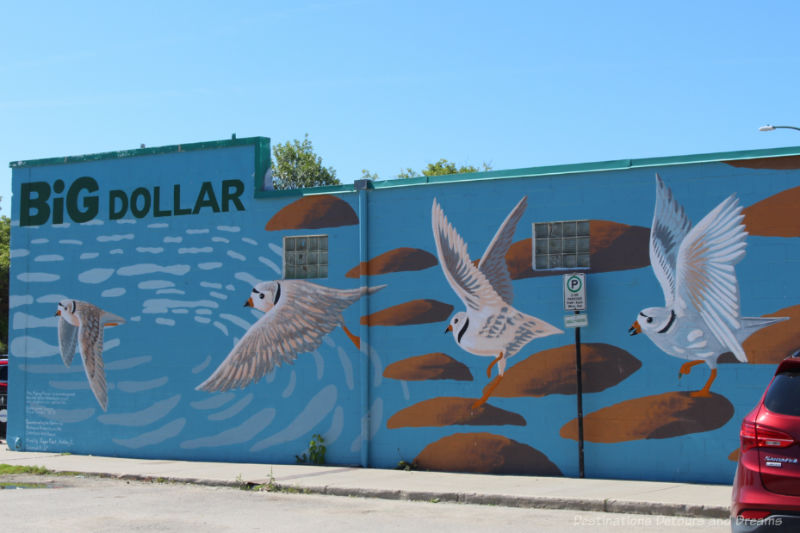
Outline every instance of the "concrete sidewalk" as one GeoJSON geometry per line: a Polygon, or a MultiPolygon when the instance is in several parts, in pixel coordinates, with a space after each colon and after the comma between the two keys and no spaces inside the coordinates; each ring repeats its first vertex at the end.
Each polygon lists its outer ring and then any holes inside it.
{"type": "Polygon", "coordinates": [[[10,451],[4,442],[0,442],[0,464],[42,466],[54,471],[142,480],[164,480],[202,484],[235,486],[273,483],[282,488],[320,494],[358,496],[376,498],[500,505],[505,506],[714,518],[728,518],[731,487],[723,485],[704,485],[677,483],[520,476],[509,476],[373,469],[350,467],[199,462],[167,460],[150,460],[10,451]]]}

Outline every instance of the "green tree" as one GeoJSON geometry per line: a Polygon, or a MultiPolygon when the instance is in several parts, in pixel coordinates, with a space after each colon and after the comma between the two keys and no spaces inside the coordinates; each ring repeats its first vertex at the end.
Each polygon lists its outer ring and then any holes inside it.
{"type": "Polygon", "coordinates": [[[6,216],[0,216],[0,353],[7,353],[8,335],[9,299],[9,280],[10,258],[9,250],[10,242],[10,219],[6,216]]]}
{"type": "Polygon", "coordinates": [[[273,174],[273,188],[278,189],[293,189],[320,186],[339,185],[340,181],[336,177],[336,171],[331,167],[323,167],[322,158],[314,153],[312,144],[307,133],[302,142],[298,140],[288,141],[283,144],[276,144],[273,148],[272,170],[273,174]]]}
{"type": "MultiPolygon", "coordinates": [[[[402,170],[396,175],[396,178],[403,179],[424,176],[436,176],[479,172],[492,170],[492,166],[484,162],[480,168],[470,165],[459,166],[443,158],[434,163],[429,163],[420,173],[409,167],[402,170]]],[[[366,170],[362,170],[362,178],[377,180],[379,176],[366,170]]]]}

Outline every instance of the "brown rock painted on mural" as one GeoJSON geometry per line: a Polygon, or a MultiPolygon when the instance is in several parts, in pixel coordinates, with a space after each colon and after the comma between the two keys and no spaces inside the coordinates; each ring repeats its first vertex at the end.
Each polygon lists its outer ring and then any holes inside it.
{"type": "Polygon", "coordinates": [[[350,205],[342,199],[332,195],[316,195],[303,197],[279,210],[267,223],[265,230],[270,231],[297,229],[314,229],[345,226],[358,224],[358,216],[350,205]]]}
{"type": "Polygon", "coordinates": [[[367,262],[363,262],[346,273],[346,277],[351,278],[357,278],[363,275],[376,275],[396,272],[417,271],[429,268],[438,264],[438,262],[435,256],[430,253],[420,249],[403,247],[395,249],[384,253],[372,259],[367,262]]]}
{"type": "MultiPolygon", "coordinates": [[[[634,226],[603,220],[590,220],[590,266],[589,273],[596,273],[639,268],[649,266],[649,228],[634,226]]],[[[506,257],[510,275],[512,279],[559,275],[563,273],[556,271],[533,271],[532,266],[532,239],[526,239],[512,244],[506,257]]]]}
{"type": "Polygon", "coordinates": [[[360,320],[361,325],[380,326],[392,326],[413,325],[440,322],[447,320],[453,310],[453,306],[439,301],[427,299],[411,301],[388,308],[366,316],[362,316],[360,320]]]}
{"type": "Polygon", "coordinates": [[[416,356],[392,363],[385,368],[383,376],[387,378],[409,381],[440,380],[473,381],[473,377],[467,366],[462,363],[443,353],[431,353],[423,355],[416,356]]]}
{"type": "Polygon", "coordinates": [[[800,217],[797,213],[800,202],[800,186],[776,194],[743,209],[744,221],[747,231],[751,235],[778,237],[795,237],[800,236],[800,217]]]}
{"type": "MultiPolygon", "coordinates": [[[[779,322],[755,332],[742,343],[743,348],[750,364],[776,364],[780,362],[786,357],[791,355],[800,350],[800,305],[796,305],[762,316],[769,317],[788,317],[789,320],[779,322]]],[[[718,363],[739,363],[732,353],[726,352],[718,357],[718,363]]]]}
{"type": "MultiPolygon", "coordinates": [[[[492,395],[498,397],[539,397],[551,394],[576,394],[576,357],[574,344],[543,351],[535,354],[509,368],[492,395]]],[[[641,368],[641,362],[626,351],[612,345],[601,343],[581,343],[581,352],[583,392],[588,393],[600,392],[616,385],[641,368]]]]}
{"type": "Polygon", "coordinates": [[[394,429],[408,427],[438,427],[456,425],[507,425],[526,426],[526,421],[522,416],[490,405],[484,404],[476,409],[471,409],[477,398],[439,397],[420,402],[397,412],[387,421],[387,429],[394,429]]]}
{"type": "Polygon", "coordinates": [[[507,474],[549,476],[562,476],[560,469],[541,452],[529,446],[501,436],[488,433],[461,433],[445,437],[425,447],[415,460],[420,468],[426,470],[491,474],[507,474]]]}
{"type": "MultiPolygon", "coordinates": [[[[733,405],[724,397],[714,393],[709,397],[692,398],[689,392],[670,392],[661,394],[628,400],[590,413],[584,417],[584,437],[587,442],[612,443],[646,439],[661,439],[708,431],[719,428],[730,420],[734,412],[733,405]]],[[[578,440],[577,419],[573,419],[561,428],[560,435],[564,438],[578,440]]]]}
{"type": "Polygon", "coordinates": [[[759,169],[784,170],[789,170],[800,169],[800,156],[786,156],[784,157],[776,157],[741,160],[723,161],[727,164],[738,168],[759,169]]]}

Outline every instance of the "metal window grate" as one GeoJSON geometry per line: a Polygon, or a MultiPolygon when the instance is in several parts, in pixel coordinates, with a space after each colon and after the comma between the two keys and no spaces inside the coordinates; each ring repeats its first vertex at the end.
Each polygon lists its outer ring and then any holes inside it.
{"type": "Polygon", "coordinates": [[[533,270],[581,269],[590,267],[590,225],[588,220],[581,221],[568,221],[537,223],[533,224],[534,243],[533,250],[533,270]]]}
{"type": "Polygon", "coordinates": [[[284,279],[328,278],[328,235],[319,235],[317,236],[300,236],[284,237],[284,254],[283,263],[284,279]]]}

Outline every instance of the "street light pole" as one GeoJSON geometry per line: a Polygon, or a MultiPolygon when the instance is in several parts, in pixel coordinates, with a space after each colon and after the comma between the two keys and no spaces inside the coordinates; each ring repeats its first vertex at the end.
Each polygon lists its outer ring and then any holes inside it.
{"type": "Polygon", "coordinates": [[[783,125],[776,126],[767,124],[768,125],[761,126],[758,131],[772,131],[779,128],[784,129],[791,129],[795,130],[800,131],[800,127],[791,126],[783,125]]]}

